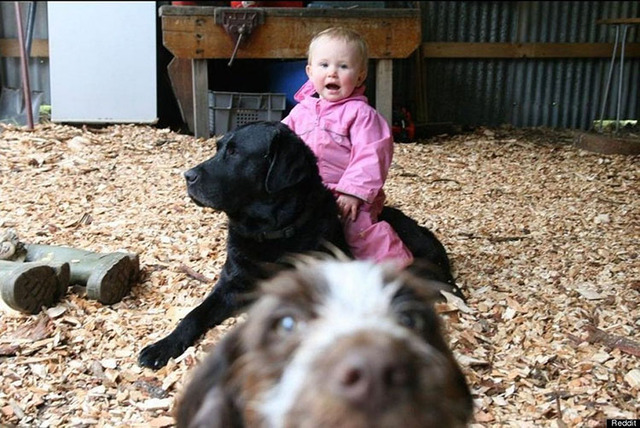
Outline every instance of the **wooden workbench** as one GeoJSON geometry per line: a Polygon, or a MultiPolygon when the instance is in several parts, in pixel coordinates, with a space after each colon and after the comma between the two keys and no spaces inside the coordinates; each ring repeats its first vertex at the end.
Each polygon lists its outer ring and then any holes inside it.
{"type": "MultiPolygon", "coordinates": [[[[307,45],[313,35],[326,28],[337,25],[353,28],[366,38],[370,49],[370,58],[376,61],[376,109],[391,123],[392,113],[392,59],[409,57],[421,42],[420,9],[349,9],[327,8],[262,8],[263,23],[256,26],[239,46],[234,59],[306,59],[307,45]]],[[[176,58],[191,59],[194,135],[209,138],[208,109],[208,59],[231,59],[236,43],[222,25],[216,23],[216,16],[232,9],[227,7],[185,6],[165,6],[160,7],[163,44],[176,58]]]]}

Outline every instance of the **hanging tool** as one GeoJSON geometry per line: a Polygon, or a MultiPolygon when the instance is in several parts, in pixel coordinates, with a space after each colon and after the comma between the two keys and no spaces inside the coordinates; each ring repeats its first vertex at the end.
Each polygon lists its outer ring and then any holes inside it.
{"type": "Polygon", "coordinates": [[[224,8],[218,8],[215,13],[215,23],[223,26],[225,30],[235,44],[228,66],[231,66],[237,54],[237,52],[242,43],[246,42],[253,29],[264,22],[264,15],[263,10],[251,8],[244,9],[224,8]]]}
{"type": "Polygon", "coordinates": [[[243,36],[247,33],[247,29],[246,25],[242,25],[238,30],[238,37],[235,46],[228,64],[229,68],[231,66],[235,57],[237,53],[237,51],[242,41],[243,36]]]}

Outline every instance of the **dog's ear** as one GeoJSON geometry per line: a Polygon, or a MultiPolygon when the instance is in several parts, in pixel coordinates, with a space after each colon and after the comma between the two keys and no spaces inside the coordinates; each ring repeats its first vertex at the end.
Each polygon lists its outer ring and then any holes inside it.
{"type": "Polygon", "coordinates": [[[222,389],[217,387],[210,390],[201,401],[196,413],[189,421],[187,425],[183,425],[178,423],[177,427],[200,428],[227,428],[240,427],[243,425],[238,421],[239,417],[234,413],[234,409],[230,402],[229,398],[222,389]]]}
{"type": "Polygon", "coordinates": [[[310,149],[306,147],[304,142],[292,131],[284,124],[279,123],[274,127],[268,155],[270,163],[265,182],[265,188],[268,193],[275,193],[292,186],[298,183],[311,174],[315,166],[310,149]]]}
{"type": "Polygon", "coordinates": [[[181,428],[209,427],[218,428],[239,428],[243,426],[242,417],[239,410],[234,403],[233,394],[228,390],[224,375],[230,372],[230,367],[239,354],[240,335],[242,328],[238,328],[228,333],[219,343],[211,354],[207,356],[194,373],[178,401],[175,412],[176,427],[181,428]]]}

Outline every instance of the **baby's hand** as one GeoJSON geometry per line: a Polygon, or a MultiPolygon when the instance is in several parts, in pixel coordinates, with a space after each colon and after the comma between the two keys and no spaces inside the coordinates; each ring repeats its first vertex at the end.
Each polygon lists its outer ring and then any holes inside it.
{"type": "Polygon", "coordinates": [[[362,201],[358,198],[354,196],[344,194],[340,194],[340,195],[337,199],[337,203],[340,215],[344,221],[348,219],[355,221],[358,209],[362,201]]]}

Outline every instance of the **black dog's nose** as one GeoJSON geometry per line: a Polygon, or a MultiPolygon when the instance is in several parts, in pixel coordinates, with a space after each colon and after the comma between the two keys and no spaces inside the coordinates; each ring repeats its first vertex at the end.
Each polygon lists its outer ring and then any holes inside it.
{"type": "Polygon", "coordinates": [[[199,176],[198,177],[198,173],[193,169],[190,169],[184,173],[184,176],[187,182],[189,183],[193,183],[197,181],[199,176]]]}

